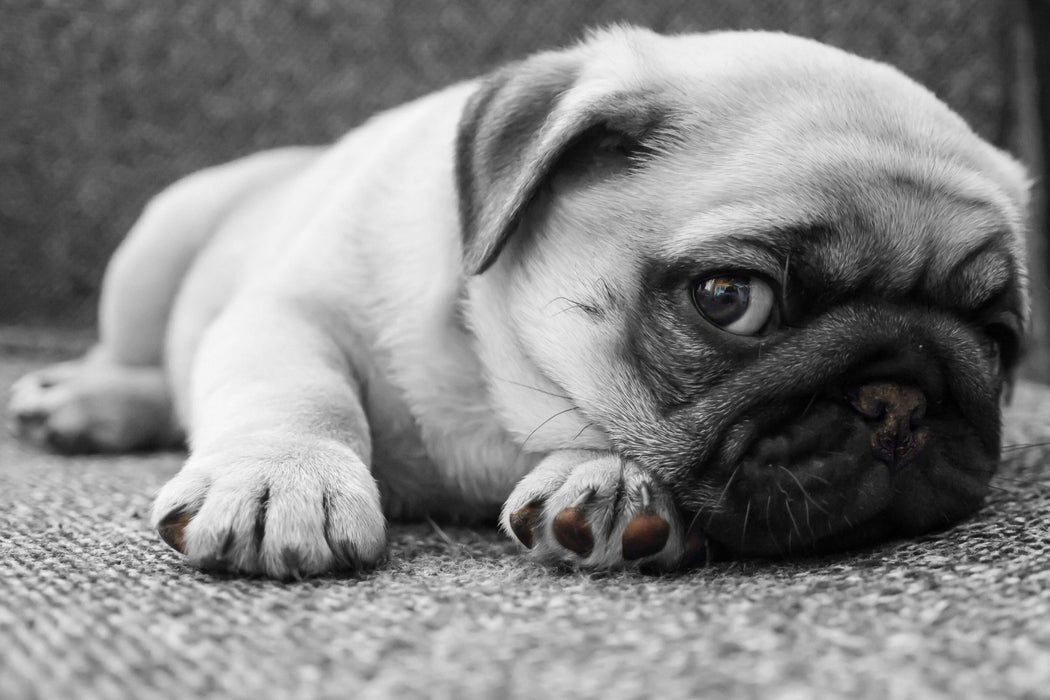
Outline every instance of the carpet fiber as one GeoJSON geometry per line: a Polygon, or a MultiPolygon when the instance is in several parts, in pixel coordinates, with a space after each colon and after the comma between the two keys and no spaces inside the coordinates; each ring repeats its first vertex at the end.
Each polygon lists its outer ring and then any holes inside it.
{"type": "MultiPolygon", "coordinates": [[[[497,531],[396,524],[390,532],[391,561],[367,578],[320,579],[291,584],[207,575],[189,569],[147,526],[150,496],[180,466],[180,454],[70,459],[39,453],[0,436],[0,698],[152,698],[214,696],[237,698],[386,697],[482,698],[568,696],[573,698],[788,697],[1047,697],[1050,679],[1050,448],[1016,446],[1050,439],[1050,389],[1021,385],[1008,418],[1006,463],[980,515],[947,533],[848,555],[783,563],[728,563],[680,575],[656,577],[631,574],[591,575],[542,569],[525,560],[497,531]]],[[[0,357],[0,387],[42,362],[10,354],[0,357]]]]}

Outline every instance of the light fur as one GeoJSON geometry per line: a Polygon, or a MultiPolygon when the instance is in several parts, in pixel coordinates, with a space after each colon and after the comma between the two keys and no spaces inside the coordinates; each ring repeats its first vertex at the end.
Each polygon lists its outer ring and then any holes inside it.
{"type": "MultiPolygon", "coordinates": [[[[103,292],[99,361],[104,367],[164,366],[167,387],[155,390],[155,404],[174,406],[165,434],[187,433],[191,453],[184,468],[157,496],[154,524],[180,509],[193,514],[185,533],[190,561],[283,577],[377,562],[384,548],[384,515],[470,517],[502,512],[505,529],[513,511],[540,499],[564,506],[587,488],[607,495],[594,520],[606,534],[583,566],[619,566],[618,539],[637,504],[624,510],[607,494],[645,480],[673,533],[666,548],[646,561],[672,567],[681,557],[684,530],[673,485],[623,456],[623,445],[684,439],[664,423],[660,402],[625,350],[640,311],[642,260],[718,256],[724,242],[743,234],[796,228],[838,218],[843,201],[863,200],[882,236],[837,239],[818,256],[849,285],[880,264],[936,295],[954,290],[956,267],[981,242],[1002,232],[1004,251],[979,258],[965,293],[974,308],[1014,279],[1023,300],[1022,240],[1026,182],[1018,164],[983,141],[931,94],[892,69],[803,39],[764,32],[663,37],[641,29],[611,28],[565,51],[536,55],[483,81],[460,84],[378,116],[328,148],[272,151],[195,174],[157,196],[113,259],[103,292]],[[557,160],[583,131],[599,124],[645,134],[655,120],[662,130],[651,138],[660,166],[631,176],[562,176],[557,160]]],[[[15,397],[19,415],[57,415],[39,377],[25,379],[15,397]]],[[[576,561],[550,537],[550,509],[542,520],[538,557],[576,561]]],[[[724,411],[724,405],[699,400],[700,416],[724,411]]],[[[716,501],[718,489],[708,483],[694,500],[716,501]]],[[[103,398],[118,406],[124,394],[111,386],[103,398]]],[[[750,252],[730,261],[748,268],[750,252]]]]}

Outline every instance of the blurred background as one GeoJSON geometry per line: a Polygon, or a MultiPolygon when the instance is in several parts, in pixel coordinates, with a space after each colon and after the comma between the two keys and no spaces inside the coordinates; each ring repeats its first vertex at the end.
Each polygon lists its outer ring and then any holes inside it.
{"type": "Polygon", "coordinates": [[[5,0],[0,8],[0,341],[26,328],[91,329],[104,264],[151,194],[188,172],[260,149],[287,144],[328,142],[375,112],[537,50],[573,42],[587,27],[627,21],[669,32],[757,28],[791,31],[893,64],[927,86],[967,119],[979,134],[1016,154],[1038,178],[1030,244],[1035,305],[1034,343],[1025,372],[1031,377],[1050,378],[1048,346],[1046,184],[1040,176],[1050,138],[1044,138],[1050,112],[1050,0],[648,0],[268,0],[91,0],[5,0]]]}

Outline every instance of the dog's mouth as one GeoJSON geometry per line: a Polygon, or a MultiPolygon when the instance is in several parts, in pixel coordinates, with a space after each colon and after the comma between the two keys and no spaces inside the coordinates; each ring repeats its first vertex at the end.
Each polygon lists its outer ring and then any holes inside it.
{"type": "Polygon", "coordinates": [[[838,391],[758,408],[735,422],[723,435],[713,464],[704,471],[710,497],[691,510],[693,526],[728,556],[779,556],[835,550],[946,527],[979,508],[997,464],[997,450],[991,450],[950,401],[930,407],[917,387],[876,381],[856,390],[838,391]]]}
{"type": "Polygon", "coordinates": [[[999,461],[1000,403],[1005,367],[985,347],[987,338],[953,316],[937,311],[862,301],[838,305],[807,325],[796,327],[766,342],[733,345],[692,376],[683,370],[660,375],[660,362],[643,367],[655,386],[668,388],[656,421],[614,433],[626,454],[651,470],[670,486],[687,525],[730,556],[782,556],[838,550],[943,529],[974,513],[981,505],[999,461]],[[696,378],[695,385],[674,378],[696,378]]]}

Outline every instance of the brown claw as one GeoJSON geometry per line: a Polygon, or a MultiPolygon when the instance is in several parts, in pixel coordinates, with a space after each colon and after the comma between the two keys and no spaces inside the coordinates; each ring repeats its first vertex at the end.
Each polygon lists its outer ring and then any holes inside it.
{"type": "Polygon", "coordinates": [[[623,558],[628,561],[638,559],[658,553],[664,548],[670,534],[670,526],[664,519],[654,512],[648,511],[636,514],[623,531],[621,542],[623,558]]]}
{"type": "Polygon", "coordinates": [[[510,527],[516,537],[526,548],[531,549],[534,545],[534,540],[533,531],[540,514],[541,506],[539,502],[534,501],[510,514],[509,521],[510,527]]]}
{"type": "Polygon", "coordinates": [[[592,552],[594,545],[594,539],[583,511],[580,507],[574,505],[566,508],[559,513],[555,518],[552,525],[554,536],[561,545],[582,557],[586,557],[592,552]]]}
{"type": "Polygon", "coordinates": [[[158,531],[162,539],[172,548],[181,553],[185,553],[184,534],[184,530],[191,520],[194,515],[187,511],[176,510],[170,513],[162,520],[158,526],[158,531]]]}

